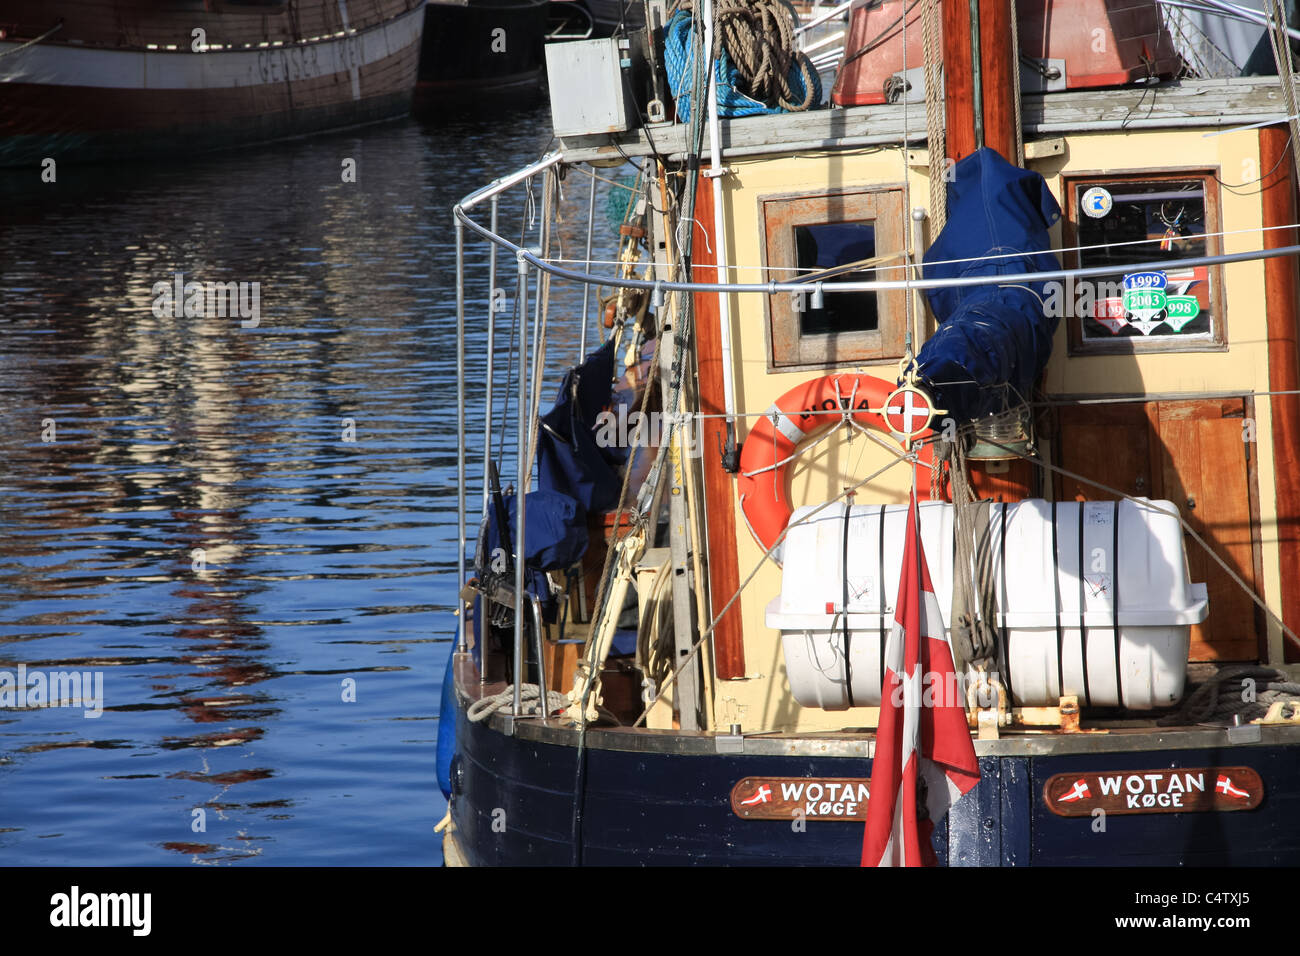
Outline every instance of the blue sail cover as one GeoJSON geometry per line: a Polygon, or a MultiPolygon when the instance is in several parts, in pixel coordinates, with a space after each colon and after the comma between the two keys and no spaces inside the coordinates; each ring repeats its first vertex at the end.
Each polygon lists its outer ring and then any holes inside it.
{"type": "MultiPolygon", "coordinates": [[[[578,562],[587,548],[588,538],[585,522],[580,519],[577,501],[565,494],[544,489],[525,494],[525,525],[524,530],[525,568],[540,571],[567,569],[578,562]]],[[[515,541],[517,500],[513,493],[504,497],[509,539],[502,543],[497,526],[496,508],[489,508],[487,543],[490,556],[498,547],[513,555],[515,541]]],[[[546,597],[545,591],[537,596],[546,597]]]]}
{"type": "MultiPolygon", "coordinates": [[[[1025,398],[1047,363],[1059,318],[1049,316],[1043,308],[1044,282],[1021,286],[984,285],[930,289],[926,294],[940,326],[917,354],[918,373],[940,406],[960,422],[1002,410],[1007,384],[1025,398]]],[[[1040,174],[1013,166],[992,149],[983,148],[956,163],[948,190],[948,221],[924,257],[923,278],[934,279],[1058,270],[1061,266],[1051,248],[1048,230],[1061,216],[1061,209],[1040,174]]]]}

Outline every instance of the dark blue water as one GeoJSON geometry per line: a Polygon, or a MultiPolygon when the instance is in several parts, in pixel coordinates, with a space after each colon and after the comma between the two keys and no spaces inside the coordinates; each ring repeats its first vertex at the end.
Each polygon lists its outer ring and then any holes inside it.
{"type": "MultiPolygon", "coordinates": [[[[172,165],[59,170],[55,185],[23,173],[0,174],[0,667],[102,673],[103,716],[87,719],[84,707],[0,709],[0,864],[437,864],[441,849],[433,828],[446,809],[433,772],[440,684],[455,622],[455,370],[453,202],[472,189],[541,156],[550,139],[549,116],[540,111],[427,127],[413,121],[172,165]],[[180,271],[187,280],[260,283],[260,316],[256,328],[237,317],[155,315],[154,285],[180,271]],[[342,183],[343,159],[357,160],[357,183],[342,183]]],[[[470,396],[481,404],[486,273],[479,269],[471,287],[470,396]]],[[[517,200],[502,204],[503,221],[517,234],[525,207],[517,200]]],[[[585,218],[585,181],[568,201],[585,218]]]]}

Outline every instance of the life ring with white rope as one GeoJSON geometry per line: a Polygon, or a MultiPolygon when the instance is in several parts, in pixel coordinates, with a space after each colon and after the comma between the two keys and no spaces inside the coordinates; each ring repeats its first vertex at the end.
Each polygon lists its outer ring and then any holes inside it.
{"type": "MultiPolygon", "coordinates": [[[[879,412],[899,386],[865,374],[827,375],[801,383],[781,396],[749,431],[740,455],[738,487],[742,511],[755,538],[770,551],[788,524],[794,512],[788,496],[786,469],[797,446],[806,438],[848,417],[859,424],[897,435],[879,412]]],[[[917,462],[933,467],[933,451],[931,442],[921,442],[917,448],[917,462]]],[[[917,483],[917,500],[929,500],[929,480],[917,483]]],[[[913,442],[933,434],[929,428],[911,435],[913,442]]]]}

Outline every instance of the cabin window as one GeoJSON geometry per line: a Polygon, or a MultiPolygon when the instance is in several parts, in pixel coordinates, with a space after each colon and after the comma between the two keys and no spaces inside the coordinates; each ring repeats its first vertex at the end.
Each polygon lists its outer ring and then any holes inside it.
{"type": "MultiPolygon", "coordinates": [[[[765,235],[764,264],[772,281],[787,281],[824,273],[824,288],[837,282],[903,277],[903,190],[899,187],[766,197],[761,200],[761,224],[765,235]]],[[[807,294],[780,294],[767,296],[769,368],[797,369],[901,357],[905,319],[905,294],[900,291],[839,293],[824,292],[822,308],[813,308],[811,284],[807,294]]]]}
{"type": "Polygon", "coordinates": [[[1221,267],[1194,266],[1153,271],[1140,269],[1140,263],[1204,257],[1221,253],[1217,181],[1213,171],[1171,172],[1156,175],[1065,178],[1064,194],[1067,211],[1065,246],[1079,248],[1065,257],[1068,264],[1079,267],[1116,266],[1116,272],[1049,284],[1045,307],[1068,320],[1071,353],[1222,349],[1226,345],[1221,267]]]}

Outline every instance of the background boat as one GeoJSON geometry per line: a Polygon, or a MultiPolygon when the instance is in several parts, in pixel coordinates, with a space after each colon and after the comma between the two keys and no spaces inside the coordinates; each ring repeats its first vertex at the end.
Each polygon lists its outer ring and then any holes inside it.
{"type": "Polygon", "coordinates": [[[608,37],[616,31],[621,23],[626,28],[634,28],[644,24],[644,8],[640,2],[625,3],[621,0],[549,0],[547,38],[551,40],[582,39],[608,37]]]}
{"type": "Polygon", "coordinates": [[[491,96],[516,107],[530,106],[540,98],[543,63],[543,42],[547,21],[548,0],[437,0],[427,5],[415,107],[418,112],[464,109],[481,104],[481,96],[491,96]]]}
{"type": "Polygon", "coordinates": [[[5,5],[0,22],[0,165],[23,165],[51,158],[81,162],[112,160],[145,155],[182,155],[292,137],[392,118],[408,112],[415,82],[423,23],[423,0],[355,0],[351,4],[318,0],[289,0],[162,7],[139,0],[68,0],[56,4],[19,0],[5,5]]]}

